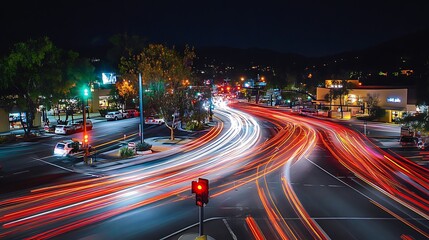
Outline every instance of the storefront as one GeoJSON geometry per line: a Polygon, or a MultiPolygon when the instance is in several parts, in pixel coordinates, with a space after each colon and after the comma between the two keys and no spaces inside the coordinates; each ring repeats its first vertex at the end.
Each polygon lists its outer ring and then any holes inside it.
{"type": "Polygon", "coordinates": [[[317,100],[316,101],[318,105],[326,106],[332,111],[338,111],[339,108],[342,108],[343,112],[347,112],[352,117],[360,115],[367,115],[370,108],[378,107],[385,112],[384,116],[380,116],[378,120],[386,122],[395,122],[405,114],[415,111],[416,107],[414,106],[408,105],[408,88],[400,88],[381,86],[361,86],[357,80],[353,80],[355,87],[349,90],[348,94],[343,96],[340,103],[340,98],[334,99],[329,99],[332,95],[332,91],[335,87],[339,87],[338,85],[328,84],[334,82],[342,82],[339,80],[334,81],[332,80],[326,80],[325,87],[321,88],[322,87],[317,88],[316,96],[317,100]]]}

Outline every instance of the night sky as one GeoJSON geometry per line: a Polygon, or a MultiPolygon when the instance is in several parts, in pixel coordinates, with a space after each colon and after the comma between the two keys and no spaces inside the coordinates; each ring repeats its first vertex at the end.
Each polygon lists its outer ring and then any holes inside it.
{"type": "Polygon", "coordinates": [[[152,0],[148,1],[88,1],[30,1],[26,3],[17,0],[8,2],[9,7],[1,7],[1,49],[8,49],[12,43],[42,36],[49,36],[57,46],[68,49],[73,49],[80,46],[97,46],[105,43],[108,37],[114,34],[121,33],[146,37],[149,41],[171,45],[189,44],[196,47],[213,46],[225,46],[243,48],[257,47],[283,52],[296,53],[311,57],[320,56],[361,49],[429,27],[429,1],[416,0],[400,1],[369,1],[365,0],[319,1],[300,0],[296,1],[272,1],[268,0],[254,1],[171,1],[152,0]]]}

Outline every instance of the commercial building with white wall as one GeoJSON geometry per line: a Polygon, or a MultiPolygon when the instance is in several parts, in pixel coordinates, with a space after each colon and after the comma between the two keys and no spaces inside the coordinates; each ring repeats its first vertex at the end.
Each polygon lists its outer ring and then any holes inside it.
{"type": "Polygon", "coordinates": [[[408,95],[409,90],[405,87],[375,86],[362,86],[358,80],[345,80],[353,85],[353,88],[349,88],[349,94],[342,96],[342,105],[339,98],[329,101],[329,95],[333,89],[342,87],[343,80],[325,80],[325,87],[318,87],[316,91],[316,102],[319,106],[323,106],[331,111],[331,117],[339,117],[340,107],[343,107],[343,118],[349,118],[361,114],[368,114],[368,102],[370,98],[377,99],[377,106],[386,111],[386,114],[378,120],[386,122],[394,122],[396,118],[400,118],[406,113],[408,114],[416,111],[415,101],[408,95]]]}

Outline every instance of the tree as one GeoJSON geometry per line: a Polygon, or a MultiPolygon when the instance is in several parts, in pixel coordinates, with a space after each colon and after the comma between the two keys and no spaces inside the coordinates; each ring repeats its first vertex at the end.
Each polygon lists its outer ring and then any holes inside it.
{"type": "Polygon", "coordinates": [[[5,104],[10,106],[10,100],[13,99],[13,105],[17,106],[21,111],[26,113],[25,125],[23,123],[25,136],[28,137],[31,131],[35,117],[36,109],[42,102],[42,96],[49,97],[59,96],[65,94],[75,84],[70,79],[71,74],[68,70],[69,64],[74,62],[77,58],[78,54],[71,51],[66,52],[56,47],[46,36],[36,40],[29,40],[25,42],[16,43],[9,54],[1,60],[0,69],[0,91],[6,94],[1,97],[2,106],[5,104]]]}
{"type": "Polygon", "coordinates": [[[122,34],[116,34],[110,37],[109,41],[112,47],[107,51],[106,56],[107,61],[113,65],[108,67],[112,68],[114,66],[118,66],[121,58],[122,57],[128,58],[141,52],[147,45],[147,39],[140,36],[134,35],[129,35],[126,33],[122,34]]]}
{"type": "Polygon", "coordinates": [[[367,94],[367,98],[366,100],[368,112],[370,116],[375,117],[377,113],[378,105],[379,101],[379,97],[378,94],[370,95],[372,94],[367,94]]]}
{"type": "Polygon", "coordinates": [[[129,99],[130,100],[137,97],[137,91],[134,86],[133,83],[132,85],[130,80],[123,79],[125,80],[119,81],[116,83],[116,87],[118,91],[118,95],[122,98],[125,110],[126,108],[127,110],[127,103],[129,103],[129,99]]]}
{"type": "MultiPolygon", "coordinates": [[[[335,80],[332,82],[332,86],[333,85],[339,86],[335,88],[331,88],[331,90],[330,94],[332,94],[332,99],[338,99],[339,97],[340,102],[340,106],[341,118],[343,118],[343,104],[344,96],[347,96],[352,88],[354,88],[354,85],[350,82],[346,80],[335,80]]],[[[330,96],[327,97],[330,98],[330,96]]]]}
{"type": "Polygon", "coordinates": [[[0,91],[2,94],[0,98],[0,104],[8,106],[12,105],[18,107],[20,111],[26,113],[26,118],[23,125],[24,132],[26,137],[30,136],[37,109],[42,104],[50,105],[54,102],[69,95],[71,90],[77,85],[79,79],[92,73],[93,77],[93,69],[87,60],[79,59],[78,54],[72,51],[65,51],[56,47],[47,36],[34,40],[31,39],[25,42],[16,43],[8,55],[1,60],[0,69],[0,91]]]}
{"type": "MultiPolygon", "coordinates": [[[[119,66],[121,73],[135,76],[141,72],[143,84],[148,88],[145,91],[145,107],[154,109],[165,121],[165,125],[171,130],[171,139],[174,140],[174,132],[175,126],[172,122],[176,112],[184,112],[179,109],[183,107],[180,103],[181,99],[185,96],[180,88],[182,80],[191,78],[191,69],[190,67],[195,56],[193,49],[186,47],[182,56],[173,48],[171,49],[161,44],[149,44],[141,53],[128,57],[122,57],[119,66]]],[[[131,79],[137,79],[135,77],[131,79]]]]}

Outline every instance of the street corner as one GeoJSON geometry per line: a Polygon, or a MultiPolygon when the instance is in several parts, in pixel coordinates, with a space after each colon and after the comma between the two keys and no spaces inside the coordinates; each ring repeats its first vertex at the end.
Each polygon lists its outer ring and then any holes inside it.
{"type": "Polygon", "coordinates": [[[199,226],[197,225],[190,226],[175,234],[162,239],[168,240],[177,239],[183,240],[192,239],[192,240],[199,239],[205,239],[209,240],[220,239],[237,239],[236,235],[230,226],[227,219],[223,217],[213,217],[215,218],[206,219],[204,222],[204,235],[200,237],[199,230],[199,226]]]}

